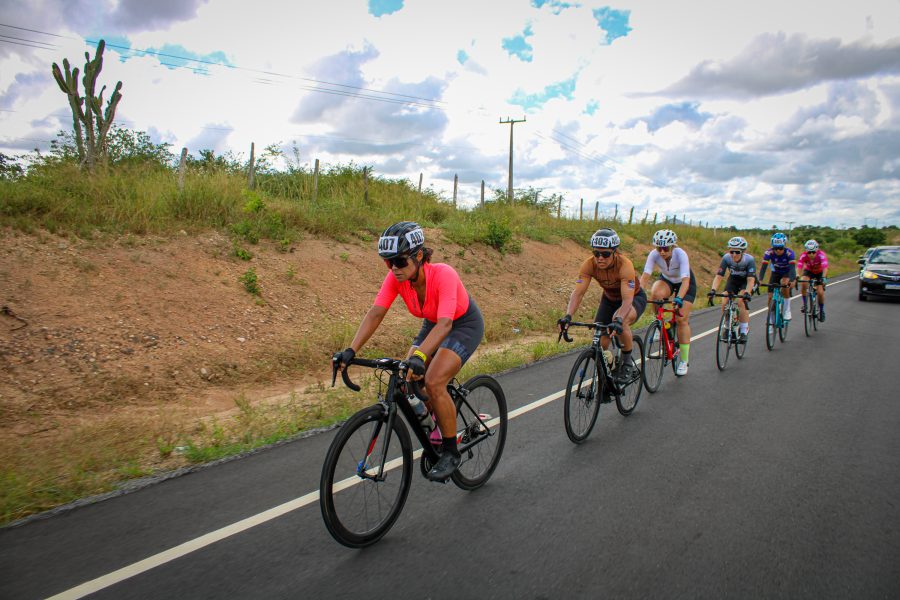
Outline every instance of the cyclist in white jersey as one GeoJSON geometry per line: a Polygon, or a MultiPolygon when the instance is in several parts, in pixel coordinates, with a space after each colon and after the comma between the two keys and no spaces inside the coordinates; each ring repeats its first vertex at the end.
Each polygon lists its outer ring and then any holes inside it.
{"type": "Polygon", "coordinates": [[[674,294],[673,303],[680,313],[675,317],[677,337],[680,349],[680,359],[676,367],[676,375],[683,376],[688,370],[691,333],[689,317],[696,295],[696,280],[691,270],[687,253],[677,246],[677,235],[673,231],[667,229],[656,232],[653,237],[654,248],[648,255],[641,277],[641,288],[646,290],[655,267],[659,269],[661,276],[650,289],[651,300],[665,300],[674,294]]]}

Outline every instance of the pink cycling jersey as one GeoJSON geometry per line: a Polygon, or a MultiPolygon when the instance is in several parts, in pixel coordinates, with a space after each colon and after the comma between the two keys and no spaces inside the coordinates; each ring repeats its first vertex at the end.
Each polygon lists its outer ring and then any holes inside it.
{"type": "Polygon", "coordinates": [[[420,305],[417,293],[409,281],[398,282],[392,271],[388,273],[373,304],[389,309],[398,294],[402,297],[410,313],[414,316],[436,322],[441,318],[450,318],[455,320],[465,314],[469,306],[469,296],[457,273],[451,266],[441,263],[424,263],[421,268],[420,277],[425,276],[426,288],[424,305],[420,305]]]}
{"type": "Polygon", "coordinates": [[[802,252],[797,264],[797,270],[802,273],[804,270],[814,274],[821,274],[828,266],[828,260],[826,254],[821,250],[817,250],[815,254],[811,257],[807,252],[802,252]]]}

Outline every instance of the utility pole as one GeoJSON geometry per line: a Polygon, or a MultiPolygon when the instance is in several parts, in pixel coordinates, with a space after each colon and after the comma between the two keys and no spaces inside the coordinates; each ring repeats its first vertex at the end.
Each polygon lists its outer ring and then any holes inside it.
{"type": "Polygon", "coordinates": [[[508,117],[506,121],[500,119],[499,124],[510,124],[510,138],[509,161],[508,197],[508,200],[511,204],[514,200],[513,191],[513,131],[515,123],[523,122],[527,121],[524,117],[520,120],[513,120],[508,117]]]}

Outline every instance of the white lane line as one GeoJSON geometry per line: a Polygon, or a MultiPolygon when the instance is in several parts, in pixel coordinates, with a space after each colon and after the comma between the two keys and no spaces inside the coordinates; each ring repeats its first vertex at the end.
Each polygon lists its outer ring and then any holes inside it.
{"type": "MultiPolygon", "coordinates": [[[[50,597],[48,600],[75,600],[96,592],[174,560],[222,540],[279,517],[317,501],[319,497],[319,489],[300,497],[214,531],[112,572],[50,597]]],[[[563,397],[565,390],[560,390],[508,413],[508,419],[513,419],[563,397]]],[[[335,484],[335,491],[343,490],[359,483],[360,479],[356,477],[351,477],[335,484]]],[[[717,332],[718,326],[691,337],[691,342],[717,332]]],[[[400,458],[391,461],[385,465],[386,470],[391,470],[400,465],[400,458]]],[[[829,286],[857,279],[856,276],[834,282],[829,282],[829,286]]],[[[766,312],[766,308],[749,313],[753,316],[766,312]]],[[[415,461],[422,452],[421,448],[412,454],[415,461]]],[[[791,299],[799,297],[794,295],[791,299]]]]}

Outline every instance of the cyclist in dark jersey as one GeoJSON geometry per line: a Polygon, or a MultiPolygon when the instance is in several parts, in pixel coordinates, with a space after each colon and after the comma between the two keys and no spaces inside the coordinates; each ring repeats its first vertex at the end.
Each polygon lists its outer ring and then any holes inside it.
{"type": "MultiPolygon", "coordinates": [[[[723,257],[718,270],[713,280],[709,294],[711,300],[726,272],[729,271],[729,276],[725,288],[725,292],[732,295],[742,295],[748,300],[757,276],[755,258],[745,252],[748,244],[744,237],[736,236],[729,240],[728,245],[729,251],[723,257]]],[[[749,311],[745,302],[738,302],[739,316],[739,343],[746,343],[749,329],[749,311]]]]}
{"type": "Polygon", "coordinates": [[[434,412],[442,437],[442,454],[427,476],[433,481],[446,481],[461,463],[456,437],[456,412],[454,404],[447,391],[447,384],[456,376],[482,340],[484,333],[484,322],[480,310],[463,285],[456,271],[449,265],[431,262],[432,250],[425,247],[424,233],[416,222],[399,222],[386,229],[378,241],[378,252],[389,270],[374,303],[360,325],[349,347],[333,356],[333,361],[343,369],[378,328],[396,297],[400,295],[412,315],[423,319],[422,326],[407,355],[410,380],[424,380],[428,408],[434,412]]]}
{"type": "MultiPolygon", "coordinates": [[[[595,232],[591,239],[593,258],[588,258],[582,265],[567,307],[566,315],[557,322],[561,330],[566,329],[580,305],[592,279],[596,280],[603,289],[602,298],[595,317],[595,322],[610,324],[619,337],[622,345],[622,364],[616,377],[620,381],[628,381],[634,376],[632,361],[628,360],[633,349],[633,338],[630,326],[642,315],[647,303],[647,296],[641,288],[632,262],[626,257],[618,252],[620,238],[614,230],[605,228],[595,232]]],[[[609,338],[604,336],[601,340],[602,348],[607,348],[610,342],[609,338]]]]}
{"type": "MultiPolygon", "coordinates": [[[[788,240],[785,234],[778,232],[771,237],[771,247],[764,252],[759,274],[759,280],[764,281],[766,271],[771,262],[772,270],[768,284],[773,285],[780,284],[787,287],[781,290],[785,298],[783,319],[791,321],[790,296],[789,289],[796,278],[796,260],[794,251],[786,246],[788,240]]],[[[768,307],[772,304],[773,288],[769,288],[768,297],[768,307]]]]}

